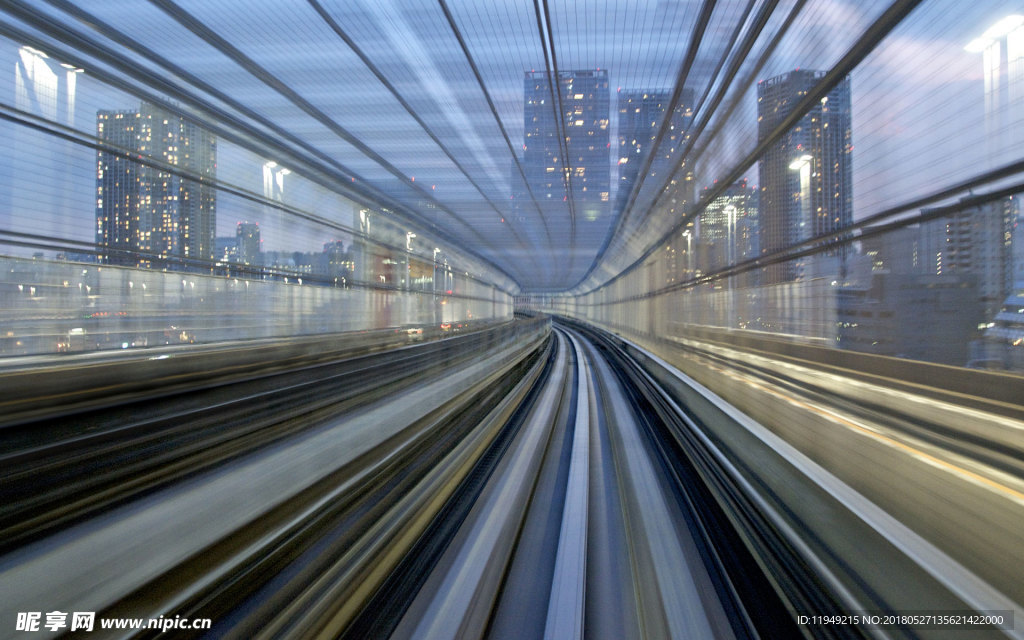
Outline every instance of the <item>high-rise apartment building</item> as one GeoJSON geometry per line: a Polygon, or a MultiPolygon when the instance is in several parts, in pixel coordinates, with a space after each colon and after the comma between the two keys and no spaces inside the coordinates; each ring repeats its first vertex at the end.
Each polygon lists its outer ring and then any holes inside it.
{"type": "MultiPolygon", "coordinates": [[[[611,171],[608,74],[606,70],[575,70],[558,72],[557,85],[550,83],[548,72],[526,72],[524,82],[524,146],[522,164],[530,190],[541,209],[562,210],[568,205],[575,211],[577,239],[587,243],[600,242],[607,233],[611,222],[610,181],[611,171]],[[561,98],[561,111],[552,105],[552,96],[556,102],[561,98]]],[[[515,194],[516,206],[529,207],[526,189],[518,189],[515,194]]]]}
{"type": "Polygon", "coordinates": [[[1005,198],[978,205],[966,204],[951,215],[923,223],[920,227],[920,244],[926,257],[923,265],[927,272],[939,275],[972,275],[976,280],[976,296],[982,308],[984,321],[990,321],[998,312],[1013,287],[1012,227],[1016,214],[1016,201],[1012,198],[1005,198]]]}
{"type": "Polygon", "coordinates": [[[616,210],[621,210],[626,204],[639,174],[640,169],[648,154],[656,152],[647,175],[655,186],[662,183],[667,173],[673,169],[672,158],[685,140],[686,132],[692,123],[694,94],[693,89],[684,89],[680,103],[675,109],[668,129],[657,150],[652,149],[663,118],[670,105],[671,91],[622,90],[618,92],[617,155],[618,179],[616,201],[616,210]]]}
{"type": "Polygon", "coordinates": [[[261,237],[260,230],[258,223],[244,222],[238,222],[236,229],[236,260],[241,264],[257,266],[262,265],[261,237]]]}
{"type": "Polygon", "coordinates": [[[158,106],[143,104],[138,111],[98,111],[97,116],[98,137],[123,152],[98,151],[97,178],[96,243],[103,263],[163,268],[205,268],[204,264],[213,260],[215,248],[216,193],[212,183],[216,176],[216,136],[195,124],[158,106]],[[138,156],[155,161],[153,165],[140,163],[132,158],[138,156]],[[209,181],[200,181],[187,176],[199,176],[209,181]]]}
{"type": "MultiPolygon", "coordinates": [[[[849,78],[845,78],[818,102],[788,131],[766,151],[759,161],[760,200],[759,207],[760,252],[768,254],[809,238],[840,230],[852,224],[851,97],[849,78]]],[[[824,76],[826,72],[798,69],[758,83],[758,141],[766,139],[824,76]]],[[[803,277],[799,263],[792,261],[767,267],[762,282],[766,284],[798,280],[803,277]]]]}
{"type": "MultiPolygon", "coordinates": [[[[731,234],[738,234],[737,227],[755,224],[758,218],[758,193],[756,188],[749,186],[745,178],[727,186],[724,192],[707,205],[700,217],[699,226],[699,237],[703,240],[718,243],[727,241],[731,234]]],[[[748,249],[739,253],[744,258],[754,257],[748,249]]],[[[752,237],[745,241],[757,243],[752,237]]],[[[704,193],[709,191],[706,187],[704,193]]]]}
{"type": "MultiPolygon", "coordinates": [[[[758,193],[755,187],[748,186],[746,178],[727,186],[723,193],[708,203],[699,218],[698,239],[707,252],[708,268],[719,268],[756,257],[758,252],[758,193]]],[[[705,188],[701,199],[706,199],[709,188],[705,188]]],[[[744,283],[748,283],[750,279],[744,278],[744,283]]]]}
{"type": "Polygon", "coordinates": [[[334,285],[352,278],[354,267],[352,256],[345,249],[343,242],[338,239],[324,243],[315,273],[326,278],[333,278],[334,285]]]}

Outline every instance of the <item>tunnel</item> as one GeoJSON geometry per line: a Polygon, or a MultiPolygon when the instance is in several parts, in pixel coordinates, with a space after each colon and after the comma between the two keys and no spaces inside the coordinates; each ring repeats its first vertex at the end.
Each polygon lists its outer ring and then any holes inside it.
{"type": "Polygon", "coordinates": [[[0,637],[369,638],[707,639],[1024,637],[1024,5],[998,0],[587,0],[3,0],[0,12],[0,464],[0,637]]]}

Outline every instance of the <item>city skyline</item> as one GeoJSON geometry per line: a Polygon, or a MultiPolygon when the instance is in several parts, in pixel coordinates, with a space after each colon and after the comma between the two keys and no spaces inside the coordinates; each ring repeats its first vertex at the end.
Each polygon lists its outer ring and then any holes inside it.
{"type": "MultiPolygon", "coordinates": [[[[1012,160],[1011,113],[1021,96],[1021,57],[1012,52],[1024,22],[934,2],[930,20],[905,20],[844,76],[830,71],[880,9],[830,0],[801,13],[801,23],[769,52],[764,37],[784,14],[773,14],[760,36],[718,11],[701,38],[688,43],[668,37],[694,18],[691,4],[661,5],[634,17],[651,28],[651,48],[631,48],[629,33],[610,23],[608,33],[584,30],[587,47],[573,48],[560,38],[574,15],[591,9],[554,5],[547,40],[521,39],[500,20],[471,26],[461,6],[448,16],[424,5],[420,21],[394,5],[357,2],[310,17],[306,6],[243,33],[224,28],[224,43],[204,43],[210,62],[184,57],[171,69],[145,51],[133,52],[179,80],[177,85],[128,86],[82,51],[0,39],[12,61],[5,126],[17,147],[0,160],[7,187],[0,198],[2,228],[15,231],[6,244],[15,256],[89,262],[97,247],[104,263],[118,250],[150,256],[127,264],[174,269],[191,260],[255,266],[311,274],[324,256],[361,256],[357,281],[397,288],[424,277],[439,254],[469,257],[463,272],[498,282],[505,290],[586,293],[644,273],[643,282],[731,291],[741,287],[814,281],[823,288],[779,287],[781,305],[819,294],[825,306],[837,299],[827,287],[862,285],[859,242],[781,263],[734,277],[727,266],[782,251],[810,237],[855,238],[842,230],[882,210],[910,218],[931,206],[949,206],[954,196],[918,204],[918,200],[1012,160]],[[88,125],[99,113],[136,115],[149,104],[216,132],[216,201],[209,200],[208,230],[196,230],[180,203],[202,202],[177,181],[195,171],[150,169],[172,164],[174,143],[135,149],[136,139],[106,140],[88,125]],[[305,45],[319,54],[305,72],[288,40],[300,17],[313,18],[305,45]],[[788,109],[811,90],[820,101],[788,132],[774,131],[788,109]],[[374,49],[348,25],[359,21],[388,28],[374,49]],[[112,164],[118,147],[152,160],[97,168],[97,154],[112,164]],[[103,206],[135,197],[133,214],[103,216],[103,206]],[[120,175],[146,189],[96,184],[98,173],[120,175]],[[942,62],[942,82],[923,72],[924,61],[942,62]],[[37,221],[53,248],[28,238],[37,221]],[[796,34],[814,34],[805,50],[789,46],[796,34]],[[459,49],[447,47],[453,31],[466,36],[459,49]],[[776,139],[750,155],[772,131],[776,139]],[[361,215],[376,222],[364,231],[361,215]]],[[[178,16],[142,5],[137,15],[175,34],[184,26],[178,16]]],[[[731,324],[756,317],[735,296],[714,302],[731,324]]],[[[803,328],[793,311],[782,309],[763,325],[803,328]]],[[[835,337],[831,311],[810,321],[818,337],[835,337]]],[[[215,31],[225,27],[214,10],[202,6],[195,17],[215,31]]],[[[126,17],[109,13],[102,26],[117,34],[126,17]]],[[[973,194],[983,198],[998,183],[981,181],[973,194]]],[[[509,4],[508,14],[531,17],[524,6],[509,4]]],[[[991,316],[1001,295],[985,293],[991,316]]],[[[257,2],[250,20],[271,9],[257,2]]]]}
{"type": "MultiPolygon", "coordinates": [[[[901,82],[920,79],[927,84],[928,78],[908,78],[911,66],[897,67],[896,61],[907,55],[919,55],[923,52],[933,53],[941,47],[943,60],[956,61],[947,65],[949,76],[947,86],[962,86],[956,83],[972,82],[979,87],[982,80],[981,55],[963,51],[963,46],[974,35],[981,32],[991,20],[951,4],[944,13],[942,21],[932,28],[940,37],[932,36],[926,39],[912,33],[902,32],[893,35],[879,46],[877,54],[870,57],[854,74],[853,84],[857,89],[859,98],[853,104],[853,119],[863,119],[862,124],[857,126],[858,145],[854,151],[854,167],[867,166],[875,167],[898,161],[906,164],[906,154],[912,145],[896,145],[897,140],[923,139],[919,136],[906,137],[909,131],[890,129],[888,124],[880,123],[875,114],[864,115],[865,110],[875,104],[883,81],[887,78],[900,77],[901,82]],[[874,161],[862,164],[857,160],[863,153],[874,161]]],[[[654,91],[666,91],[672,86],[663,75],[660,81],[635,82],[635,67],[623,64],[623,51],[609,42],[606,49],[601,46],[592,47],[587,55],[591,62],[583,67],[604,69],[609,75],[609,89],[616,92],[634,87],[647,87],[654,91]]],[[[885,202],[904,201],[919,192],[923,183],[919,178],[915,182],[917,191],[898,185],[898,181],[912,175],[921,176],[913,171],[903,171],[896,174],[877,172],[878,176],[885,175],[873,188],[858,188],[854,209],[854,220],[866,213],[871,213],[885,202]]],[[[859,12],[846,2],[830,3],[829,11],[812,11],[809,17],[813,28],[824,34],[835,34],[843,25],[852,29],[871,20],[871,11],[859,12]]],[[[323,236],[337,233],[333,231],[322,234],[316,231],[300,240],[295,234],[298,229],[279,225],[272,219],[263,220],[268,247],[286,249],[302,244],[313,245],[323,241],[323,236]],[[286,239],[289,234],[293,234],[294,240],[286,239]]],[[[264,164],[276,161],[272,158],[249,158],[249,153],[226,142],[221,147],[221,170],[234,164],[236,158],[247,164],[244,171],[236,171],[232,178],[244,177],[244,181],[248,183],[255,179],[262,182],[264,164]],[[258,173],[254,177],[250,161],[258,162],[258,173]]],[[[76,68],[77,105],[78,115],[74,120],[80,123],[82,106],[88,104],[94,105],[101,96],[89,68],[76,68]]],[[[419,171],[407,171],[409,183],[424,183],[426,189],[442,198],[450,198],[450,202],[464,202],[465,193],[457,190],[447,180],[434,182],[430,175],[419,171]]],[[[508,116],[512,91],[488,77],[486,84],[492,92],[499,117],[513,137],[516,132],[515,120],[522,122],[522,116],[510,120],[508,116]]],[[[983,90],[972,91],[956,91],[957,102],[946,101],[934,104],[944,116],[954,107],[965,114],[974,111],[967,105],[982,105],[983,90]]],[[[226,198],[218,207],[228,222],[217,230],[218,235],[230,233],[230,220],[252,217],[241,201],[226,198]]],[[[764,78],[785,68],[793,68],[807,63],[807,59],[795,60],[792,52],[780,50],[779,54],[757,77],[764,78]]],[[[543,56],[538,57],[535,50],[526,58],[526,50],[513,53],[507,58],[524,68],[542,66],[543,56]]],[[[816,55],[828,62],[841,51],[841,39],[831,39],[816,55]]],[[[520,232],[520,237],[535,238],[538,234],[532,223],[527,229],[517,228],[515,219],[502,223],[495,214],[492,221],[506,225],[506,230],[520,232]]],[[[702,173],[699,166],[695,179],[695,186],[709,185],[715,173],[715,158],[702,166],[711,167],[702,173]]],[[[310,187],[299,174],[292,174],[285,181],[294,181],[296,191],[288,190],[287,200],[310,187]]],[[[374,20],[384,20],[394,15],[392,10],[368,7],[358,10],[366,12],[374,20]]],[[[428,68],[431,62],[427,61],[414,67],[414,79],[420,81],[432,73],[428,68]]],[[[466,158],[478,158],[481,150],[466,142],[464,147],[451,146],[452,152],[461,149],[471,152],[466,158]]],[[[681,8],[679,13],[660,16],[666,27],[683,18],[684,13],[681,8]]],[[[873,179],[873,172],[855,169],[855,179],[859,183],[873,179]]],[[[969,154],[955,153],[947,155],[955,160],[970,163],[973,159],[969,154]]],[[[432,213],[428,209],[426,220],[433,216],[442,222],[452,219],[447,213],[432,213]]],[[[493,256],[505,249],[483,246],[479,249],[487,256],[493,256]]],[[[415,159],[417,145],[405,145],[402,153],[415,159]]],[[[561,66],[565,69],[572,62],[581,58],[575,52],[571,57],[563,58],[561,66]]],[[[708,73],[707,69],[699,67],[694,70],[693,82],[700,83],[700,73],[708,73]]],[[[742,101],[736,117],[744,110],[754,111],[748,101],[742,101]]],[[[72,228],[81,221],[72,220],[58,226],[62,230],[72,228]]],[[[406,51],[395,51],[400,60],[412,64],[406,51]]],[[[471,225],[476,225],[477,216],[487,212],[479,210],[468,219],[471,225]]],[[[898,99],[901,93],[888,90],[886,100],[898,99]]],[[[443,98],[441,94],[431,90],[426,97],[433,100],[443,98]]],[[[369,132],[354,123],[352,131],[361,135],[369,132]]],[[[418,35],[420,27],[407,22],[405,26],[418,35]]],[[[890,113],[889,123],[893,123],[893,117],[908,112],[897,110],[890,113]]],[[[611,127],[616,125],[617,115],[613,109],[610,115],[611,127]]],[[[466,102],[462,95],[449,95],[457,102],[466,102]]],[[[755,164],[747,174],[749,180],[757,173],[755,164]]],[[[924,28],[911,21],[908,25],[924,33],[924,28]]],[[[502,205],[501,194],[491,198],[493,202],[502,205]]],[[[556,12],[553,16],[557,23],[566,17],[556,12]]],[[[518,108],[520,115],[522,106],[521,89],[519,89],[518,108]]],[[[116,102],[103,108],[132,108],[118,106],[116,102]]],[[[521,86],[522,74],[519,70],[517,82],[521,86]]],[[[650,74],[660,66],[647,67],[650,74]]],[[[481,125],[474,123],[471,129],[479,130],[481,125]]],[[[458,136],[471,135],[460,130],[458,136]]],[[[914,157],[923,158],[928,156],[919,153],[914,157]]],[[[58,62],[51,57],[51,67],[58,62]]],[[[474,41],[474,46],[482,46],[481,42],[474,41]]],[[[77,234],[76,239],[84,238],[84,234],[77,234]]],[[[463,103],[462,112],[469,115],[463,103]]],[[[711,152],[716,154],[723,153],[716,149],[711,152]]],[[[288,164],[278,157],[284,167],[288,164]]],[[[493,155],[494,148],[486,150],[493,155]]],[[[610,196],[616,196],[614,187],[610,196]]],[[[455,214],[464,215],[461,209],[455,214]]],[[[499,205],[498,214],[504,210],[499,205]]],[[[431,209],[437,206],[427,203],[431,209]]],[[[107,89],[104,93],[115,93],[107,89]]],[[[123,96],[119,100],[131,99],[123,96]]],[[[255,192],[262,191],[261,185],[255,192]]]]}

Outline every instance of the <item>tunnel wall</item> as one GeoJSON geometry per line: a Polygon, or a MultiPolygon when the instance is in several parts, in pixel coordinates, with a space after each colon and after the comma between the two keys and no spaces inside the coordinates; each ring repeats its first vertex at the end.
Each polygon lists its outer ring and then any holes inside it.
{"type": "Polygon", "coordinates": [[[451,293],[421,289],[318,282],[315,278],[266,274],[261,278],[131,268],[77,262],[0,258],[0,306],[3,310],[3,333],[0,337],[0,356],[17,356],[314,335],[394,328],[400,331],[458,331],[489,322],[510,320],[512,312],[511,297],[492,286],[464,278],[451,293]]]}

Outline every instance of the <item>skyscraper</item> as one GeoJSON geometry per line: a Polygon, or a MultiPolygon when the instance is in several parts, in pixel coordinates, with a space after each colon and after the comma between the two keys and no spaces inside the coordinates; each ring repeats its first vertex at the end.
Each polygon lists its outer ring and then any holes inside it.
{"type": "Polygon", "coordinates": [[[1013,290],[1012,259],[1012,225],[1017,212],[1014,198],[1004,198],[979,205],[966,204],[950,215],[923,223],[920,227],[921,245],[928,260],[924,264],[927,272],[939,275],[973,275],[976,279],[975,289],[985,322],[990,321],[999,311],[1005,299],[1013,290]]]}
{"type": "MultiPolygon", "coordinates": [[[[606,70],[576,70],[559,72],[557,86],[550,85],[548,72],[526,72],[524,82],[524,147],[522,164],[529,186],[541,209],[561,210],[570,203],[576,215],[578,239],[590,243],[602,241],[610,225],[610,143],[608,74],[606,70]],[[552,93],[555,101],[561,99],[561,112],[552,107],[552,93]],[[566,180],[570,186],[570,193],[565,190],[566,180]],[[564,125],[564,149],[561,129],[564,125]]],[[[518,206],[527,207],[525,189],[515,194],[518,206]]]]}
{"type": "MultiPolygon", "coordinates": [[[[842,229],[852,224],[851,97],[849,78],[845,78],[813,107],[762,156],[759,162],[760,199],[759,221],[761,254],[768,254],[806,239],[842,229]]],[[[758,140],[764,140],[790,114],[792,109],[824,76],[826,72],[798,69],[758,83],[758,140]]],[[[799,265],[793,261],[767,266],[763,282],[767,284],[797,280],[802,277],[799,265]]]]}
{"type": "Polygon", "coordinates": [[[115,146],[125,153],[98,152],[96,240],[102,263],[156,267],[198,267],[214,258],[215,240],[216,193],[212,183],[216,176],[216,137],[195,124],[155,105],[143,104],[139,111],[98,111],[97,116],[97,132],[100,139],[115,146]],[[164,166],[148,166],[132,160],[131,155],[149,158],[164,166]],[[202,182],[177,174],[172,168],[211,180],[202,182]]]}
{"type": "MultiPolygon", "coordinates": [[[[707,204],[699,219],[699,238],[702,243],[716,248],[712,253],[712,264],[717,266],[736,263],[756,257],[758,244],[757,232],[758,214],[758,193],[755,188],[748,186],[746,179],[730,184],[722,194],[707,204]]],[[[701,198],[706,199],[708,188],[705,188],[701,198]]]]}
{"type": "MultiPolygon", "coordinates": [[[[617,150],[618,182],[616,200],[616,210],[621,210],[626,204],[647,154],[654,152],[652,147],[664,114],[669,107],[671,91],[624,90],[618,92],[618,145],[617,150]]],[[[681,103],[674,112],[668,130],[652,163],[648,174],[654,184],[659,184],[664,180],[666,172],[670,170],[672,157],[684,141],[685,133],[692,121],[693,89],[683,89],[681,103]]]]}
{"type": "Polygon", "coordinates": [[[236,241],[237,261],[242,264],[256,266],[262,265],[261,236],[258,223],[244,222],[237,222],[236,233],[236,241]]]}
{"type": "Polygon", "coordinates": [[[350,252],[346,251],[343,242],[339,240],[335,240],[324,243],[322,252],[317,263],[315,273],[328,279],[333,279],[333,284],[340,284],[352,278],[354,266],[350,252]]]}

